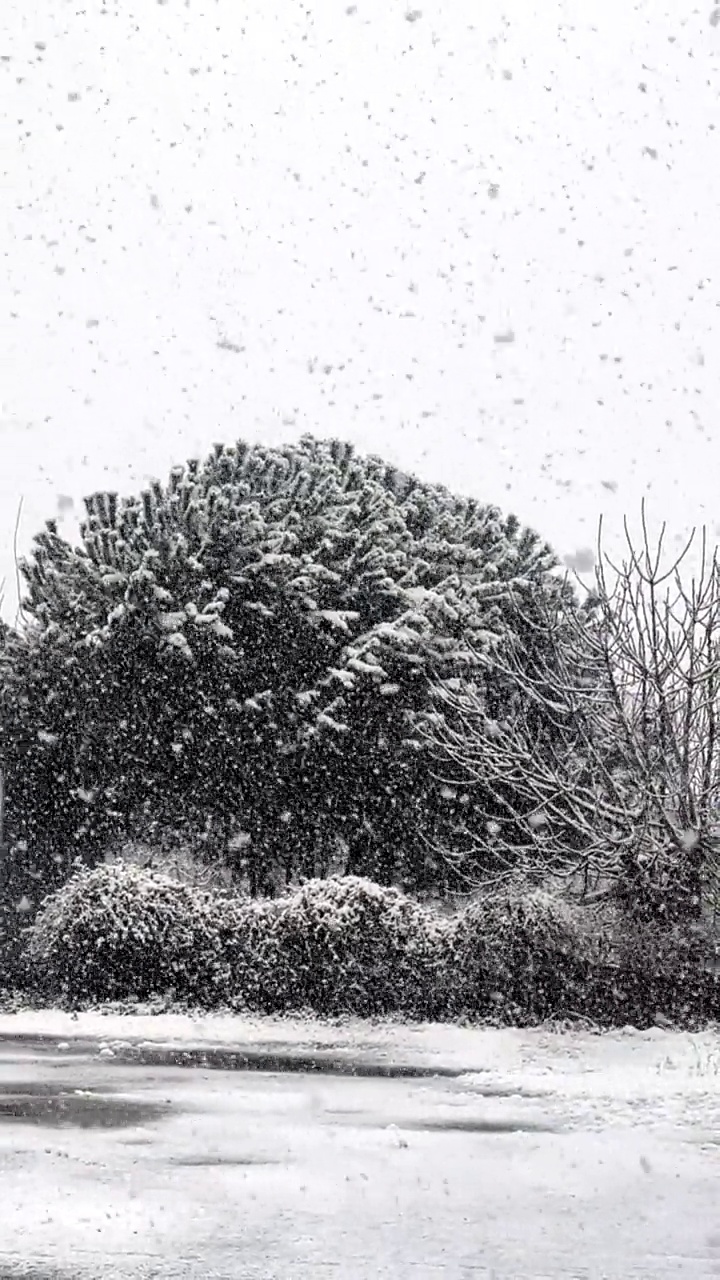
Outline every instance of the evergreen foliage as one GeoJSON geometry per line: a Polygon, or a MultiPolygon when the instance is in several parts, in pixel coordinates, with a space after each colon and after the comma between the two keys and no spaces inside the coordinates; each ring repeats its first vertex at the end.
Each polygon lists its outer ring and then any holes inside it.
{"type": "Polygon", "coordinates": [[[516,692],[477,660],[512,638],[532,665],[534,641],[514,606],[522,598],[524,617],[531,615],[540,596],[576,608],[570,590],[552,573],[557,563],[551,549],[514,517],[401,473],[376,458],[360,458],[348,444],[307,438],[282,448],[217,445],[205,462],[174,468],[166,485],[155,482],[137,498],[98,493],[87,500],[80,547],[71,547],[50,521],[21,569],[27,586],[24,628],[5,639],[0,754],[8,775],[8,822],[21,856],[22,892],[65,876],[77,857],[94,865],[111,843],[173,829],[203,839],[209,855],[230,859],[249,878],[251,893],[269,892],[293,878],[327,874],[341,848],[348,872],[420,888],[462,875],[479,855],[476,840],[463,855],[459,833],[485,816],[489,799],[476,787],[471,798],[436,779],[422,726],[444,713],[433,689],[476,681],[501,708],[511,709],[516,692]],[[454,866],[435,851],[460,847],[454,866]],[[240,854],[231,851],[237,834],[244,835],[240,854]]]}

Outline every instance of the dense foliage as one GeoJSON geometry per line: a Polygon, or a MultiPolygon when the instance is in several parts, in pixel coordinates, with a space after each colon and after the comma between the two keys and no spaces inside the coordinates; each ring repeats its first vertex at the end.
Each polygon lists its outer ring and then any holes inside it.
{"type": "Polygon", "coordinates": [[[600,958],[599,931],[592,928],[586,914],[561,899],[528,886],[507,884],[499,892],[485,892],[449,923],[447,953],[452,957],[453,980],[448,996],[453,1012],[495,1017],[515,1023],[534,1022],[553,1015],[584,1013],[586,994],[593,970],[600,958]]]}
{"type": "Polygon", "coordinates": [[[132,996],[139,1000],[155,993],[176,992],[211,1006],[229,997],[233,986],[228,966],[228,941],[244,937],[254,907],[250,904],[233,903],[160,874],[128,865],[119,864],[81,870],[43,904],[27,934],[27,956],[36,977],[51,989],[77,998],[110,999],[132,996]]]}
{"type": "Polygon", "coordinates": [[[532,666],[534,640],[514,606],[521,596],[526,617],[542,596],[575,608],[549,547],[511,516],[400,473],[376,458],[358,458],[347,444],[306,439],[286,447],[217,446],[203,465],[193,460],[135,499],[100,493],[89,500],[79,548],[73,548],[49,521],[22,570],[27,586],[24,627],[6,637],[0,715],[0,759],[6,770],[18,893],[31,897],[65,878],[77,857],[94,866],[110,845],[131,837],[157,839],[167,830],[202,841],[209,857],[223,858],[248,877],[251,893],[278,891],[291,877],[325,875],[341,860],[341,870],[411,887],[425,887],[467,873],[483,852],[476,842],[463,844],[462,833],[493,815],[491,800],[476,787],[472,795],[437,778],[422,727],[443,712],[431,690],[479,680],[499,708],[510,707],[517,693],[477,660],[513,636],[532,666]]]}
{"type": "Polygon", "coordinates": [[[281,902],[272,919],[273,944],[278,958],[278,997],[284,1007],[307,1007],[324,1014],[352,1013],[363,1016],[397,1011],[428,1014],[437,971],[442,962],[442,924],[434,915],[392,887],[383,887],[361,877],[349,876],[311,880],[281,902]]]}
{"type": "Polygon", "coordinates": [[[424,1009],[433,981],[432,965],[438,965],[440,929],[431,916],[399,892],[356,877],[318,879],[278,902],[256,903],[198,889],[161,874],[125,864],[82,870],[44,902],[27,935],[26,952],[37,979],[50,990],[77,999],[143,999],[165,993],[212,1007],[228,1003],[265,1011],[310,1008],[322,1013],[376,1013],[424,1009]]]}
{"type": "Polygon", "coordinates": [[[485,894],[452,916],[424,908],[396,890],[355,876],[311,881],[282,899],[260,903],[194,887],[138,867],[120,864],[81,871],[45,902],[25,937],[26,966],[44,995],[76,1002],[160,998],[208,1009],[223,1007],[278,1013],[309,1009],[321,1015],[378,1015],[533,1024],[548,1018],[586,1016],[604,1025],[651,1025],[660,1013],[685,1025],[720,1015],[720,981],[709,972],[714,955],[711,939],[644,929],[636,938],[550,895],[516,886],[485,894]]]}

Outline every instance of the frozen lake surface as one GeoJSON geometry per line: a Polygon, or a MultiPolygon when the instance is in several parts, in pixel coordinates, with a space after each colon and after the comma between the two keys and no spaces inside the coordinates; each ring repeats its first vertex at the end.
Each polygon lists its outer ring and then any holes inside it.
{"type": "Polygon", "coordinates": [[[0,1276],[51,1280],[151,1277],[161,1280],[364,1280],[444,1277],[504,1280],[720,1276],[720,1036],[711,1032],[693,1035],[658,1030],[607,1034],[500,1031],[433,1026],[165,1015],[135,1016],[31,1012],[0,1017],[0,1276]]]}

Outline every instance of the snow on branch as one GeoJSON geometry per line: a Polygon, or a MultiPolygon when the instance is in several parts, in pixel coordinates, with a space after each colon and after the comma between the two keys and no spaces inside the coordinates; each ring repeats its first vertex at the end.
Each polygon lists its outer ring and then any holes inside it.
{"type": "Polygon", "coordinates": [[[717,715],[720,672],[720,570],[716,550],[709,564],[704,529],[700,575],[685,586],[679,571],[693,537],[667,572],[660,569],[663,529],[655,556],[651,555],[643,503],[643,548],[636,553],[625,521],[629,557],[618,567],[602,552],[600,522],[595,586],[580,609],[541,598],[532,619],[516,597],[515,615],[534,642],[532,663],[517,636],[508,632],[502,645],[476,656],[479,669],[487,672],[487,684],[474,689],[438,684],[433,692],[440,714],[424,726],[436,759],[466,785],[483,788],[493,807],[526,836],[514,851],[547,870],[592,868],[597,874],[626,883],[665,886],[666,898],[685,895],[690,914],[699,914],[704,878],[719,868],[716,820],[720,804],[720,780],[717,715]],[[499,677],[515,692],[511,713],[499,721],[489,713],[487,689],[499,677]],[[611,589],[606,565],[616,574],[611,589]]]}

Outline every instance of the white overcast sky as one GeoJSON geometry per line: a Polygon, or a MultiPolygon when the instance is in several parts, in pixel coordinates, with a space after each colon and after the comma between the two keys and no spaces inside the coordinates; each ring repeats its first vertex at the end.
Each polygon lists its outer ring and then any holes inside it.
{"type": "Polygon", "coordinates": [[[605,512],[607,550],[618,553],[624,512],[638,530],[640,498],[647,496],[652,531],[666,518],[670,545],[705,521],[713,541],[720,530],[720,14],[711,4],[466,0],[329,2],[213,0],[2,0],[0,23],[3,310],[0,398],[0,578],[6,577],[5,614],[15,616],[12,530],[22,497],[21,554],[47,516],[60,515],[69,535],[85,494],[100,487],[129,492],[220,440],[285,441],[307,431],[346,438],[423,476],[512,510],[570,558],[594,545],[599,514],[605,512]]]}

